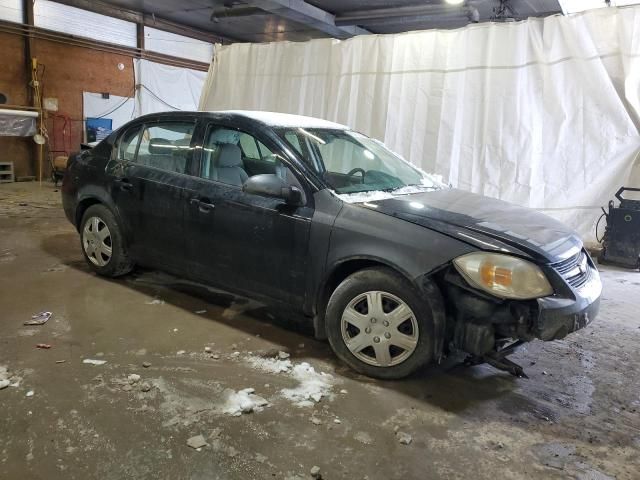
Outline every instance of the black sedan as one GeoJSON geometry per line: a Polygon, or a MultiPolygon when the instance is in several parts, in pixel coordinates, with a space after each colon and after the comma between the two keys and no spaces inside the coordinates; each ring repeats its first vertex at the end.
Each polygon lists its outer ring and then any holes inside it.
{"type": "Polygon", "coordinates": [[[523,371],[505,357],[517,346],[532,339],[557,340],[591,322],[597,313],[602,287],[597,269],[575,232],[556,221],[534,211],[448,187],[400,158],[381,143],[341,125],[313,118],[263,112],[236,111],[150,114],[128,123],[91,149],[71,157],[62,190],[65,213],[80,234],[82,250],[89,266],[100,275],[115,277],[129,273],[135,265],[155,268],[299,312],[313,324],[317,338],[327,338],[338,356],[357,371],[377,378],[401,378],[457,349],[469,353],[472,362],[487,362],[518,375],[523,371]]]}

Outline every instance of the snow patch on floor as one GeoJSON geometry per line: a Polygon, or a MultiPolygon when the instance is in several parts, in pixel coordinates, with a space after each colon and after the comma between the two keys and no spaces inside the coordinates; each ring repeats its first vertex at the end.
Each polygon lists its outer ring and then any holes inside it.
{"type": "Polygon", "coordinates": [[[256,356],[246,356],[246,361],[251,367],[269,373],[282,373],[289,372],[293,367],[292,363],[289,359],[282,360],[275,358],[267,358],[256,356]]]}
{"type": "Polygon", "coordinates": [[[232,416],[239,416],[245,413],[250,413],[256,411],[261,411],[268,405],[268,401],[262,397],[255,394],[255,390],[252,388],[247,388],[236,392],[230,388],[226,392],[226,400],[223,408],[223,412],[232,416]]]}
{"type": "Polygon", "coordinates": [[[291,376],[300,383],[296,388],[284,389],[280,393],[299,407],[305,407],[312,406],[323,398],[330,395],[332,386],[334,382],[333,376],[323,372],[316,372],[312,366],[305,362],[294,366],[291,372],[291,376]]]}

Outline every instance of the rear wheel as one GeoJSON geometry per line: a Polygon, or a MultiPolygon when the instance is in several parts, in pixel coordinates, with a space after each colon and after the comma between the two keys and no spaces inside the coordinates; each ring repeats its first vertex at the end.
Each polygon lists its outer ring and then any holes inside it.
{"type": "Polygon", "coordinates": [[[414,286],[406,279],[392,270],[384,268],[373,268],[356,272],[343,281],[333,293],[327,306],[326,321],[328,339],[337,356],[357,371],[372,377],[384,379],[397,379],[407,376],[431,361],[433,354],[433,317],[428,302],[421,298],[414,286]]]}
{"type": "Polygon", "coordinates": [[[87,209],[82,218],[80,231],[82,248],[85,259],[92,270],[103,276],[116,277],[131,272],[133,265],[124,247],[123,236],[115,218],[111,211],[103,205],[93,205],[87,209]]]}

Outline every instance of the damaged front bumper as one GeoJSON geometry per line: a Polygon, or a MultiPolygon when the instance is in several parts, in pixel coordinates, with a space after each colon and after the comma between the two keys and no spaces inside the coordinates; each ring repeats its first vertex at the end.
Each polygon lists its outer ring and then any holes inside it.
{"type": "Polygon", "coordinates": [[[581,287],[575,290],[574,298],[546,297],[537,300],[539,312],[536,320],[533,325],[532,333],[536,338],[547,341],[560,339],[573,332],[585,327],[591,323],[598,314],[602,290],[602,286],[598,272],[595,268],[590,273],[590,279],[581,287]]]}
{"type": "Polygon", "coordinates": [[[554,287],[555,295],[527,301],[502,300],[480,292],[472,287],[453,269],[449,269],[442,279],[444,286],[447,320],[446,342],[449,346],[479,357],[497,353],[506,344],[511,341],[527,342],[536,339],[547,341],[557,340],[590,324],[598,313],[602,288],[599,274],[593,262],[586,252],[581,252],[581,257],[576,259],[580,266],[579,279],[574,268],[563,270],[553,265],[548,266],[546,272],[554,287]]]}

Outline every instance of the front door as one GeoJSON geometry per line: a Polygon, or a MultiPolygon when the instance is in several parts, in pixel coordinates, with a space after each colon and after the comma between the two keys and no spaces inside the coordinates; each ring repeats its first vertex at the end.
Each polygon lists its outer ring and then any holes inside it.
{"type": "Polygon", "coordinates": [[[242,192],[242,184],[253,174],[270,173],[279,175],[288,182],[303,187],[283,161],[281,155],[274,155],[275,147],[268,148],[269,142],[255,139],[256,150],[248,151],[250,143],[249,134],[236,129],[212,124],[206,130],[203,147],[199,157],[199,177],[186,192],[188,198],[185,219],[187,250],[194,268],[210,282],[222,288],[278,300],[294,306],[302,305],[304,298],[310,224],[313,210],[310,206],[294,207],[287,205],[281,200],[242,192]]]}

